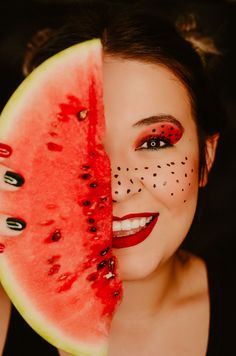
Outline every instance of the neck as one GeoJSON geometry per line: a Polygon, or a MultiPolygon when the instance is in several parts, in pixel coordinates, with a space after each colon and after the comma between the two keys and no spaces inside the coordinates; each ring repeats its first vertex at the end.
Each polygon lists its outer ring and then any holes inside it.
{"type": "Polygon", "coordinates": [[[138,319],[143,321],[152,319],[158,315],[173,299],[178,284],[177,271],[177,259],[174,255],[166,262],[155,270],[152,274],[145,278],[138,280],[124,281],[123,284],[124,294],[123,299],[116,312],[114,318],[114,324],[119,323],[127,323],[128,319],[130,324],[136,324],[138,319]]]}

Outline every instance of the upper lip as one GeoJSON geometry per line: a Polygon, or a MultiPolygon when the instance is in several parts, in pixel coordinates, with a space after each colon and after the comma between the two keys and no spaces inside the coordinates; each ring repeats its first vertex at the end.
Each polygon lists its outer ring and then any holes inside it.
{"type": "Polygon", "coordinates": [[[150,212],[152,213],[146,212],[142,213],[134,213],[126,215],[122,217],[119,217],[113,216],[113,221],[121,221],[126,219],[142,217],[145,217],[156,216],[160,214],[156,212],[150,212]]]}

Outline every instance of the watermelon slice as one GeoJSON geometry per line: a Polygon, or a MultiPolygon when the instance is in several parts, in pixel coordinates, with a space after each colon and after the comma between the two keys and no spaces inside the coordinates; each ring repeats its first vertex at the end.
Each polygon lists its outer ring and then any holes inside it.
{"type": "Polygon", "coordinates": [[[15,191],[0,191],[0,213],[2,217],[19,219],[11,223],[14,235],[4,234],[0,235],[0,280],[16,307],[28,323],[43,337],[55,346],[73,355],[106,355],[109,331],[113,314],[122,294],[115,258],[112,254],[112,217],[111,172],[109,159],[103,148],[102,139],[105,132],[102,91],[102,47],[99,39],[89,41],[70,47],[47,60],[34,70],[15,92],[4,109],[0,121],[0,154],[3,166],[24,177],[24,184],[15,191]]]}

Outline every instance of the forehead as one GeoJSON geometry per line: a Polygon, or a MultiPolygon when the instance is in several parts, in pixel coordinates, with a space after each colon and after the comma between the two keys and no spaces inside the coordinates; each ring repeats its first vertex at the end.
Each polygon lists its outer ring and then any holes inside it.
{"type": "Polygon", "coordinates": [[[141,118],[157,114],[168,114],[176,117],[184,123],[187,119],[192,121],[192,109],[188,91],[182,83],[170,69],[160,64],[155,64],[143,62],[135,60],[131,60],[108,56],[105,56],[103,69],[104,83],[104,96],[105,114],[108,120],[111,115],[119,117],[119,122],[124,121],[136,121],[141,118]]]}

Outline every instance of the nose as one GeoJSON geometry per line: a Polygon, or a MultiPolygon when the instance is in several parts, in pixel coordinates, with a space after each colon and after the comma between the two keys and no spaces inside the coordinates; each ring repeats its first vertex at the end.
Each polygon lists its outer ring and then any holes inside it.
{"type": "Polygon", "coordinates": [[[114,165],[113,163],[111,172],[112,176],[112,194],[113,202],[121,202],[141,192],[143,188],[143,185],[139,178],[136,176],[135,172],[135,168],[130,167],[126,166],[114,165]]]}

